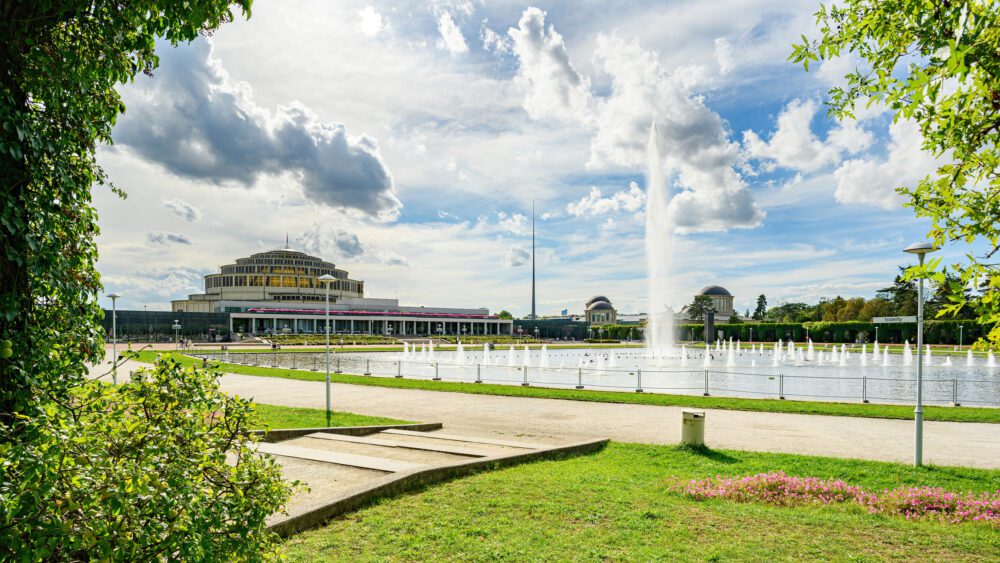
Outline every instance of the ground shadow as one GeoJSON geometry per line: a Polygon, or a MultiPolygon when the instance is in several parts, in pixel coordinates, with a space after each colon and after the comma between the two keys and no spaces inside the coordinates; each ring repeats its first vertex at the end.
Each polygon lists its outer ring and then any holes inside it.
{"type": "Polygon", "coordinates": [[[680,450],[686,452],[705,458],[718,463],[729,464],[739,463],[739,460],[720,451],[714,450],[706,446],[696,446],[684,445],[679,447],[680,450]]]}

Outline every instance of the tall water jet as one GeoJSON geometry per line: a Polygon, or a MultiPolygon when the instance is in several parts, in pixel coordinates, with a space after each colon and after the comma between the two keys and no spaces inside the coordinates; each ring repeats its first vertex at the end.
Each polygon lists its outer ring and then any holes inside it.
{"type": "Polygon", "coordinates": [[[987,357],[987,367],[992,368],[996,367],[996,358],[994,354],[993,350],[990,350],[987,357]]]}
{"type": "Polygon", "coordinates": [[[489,365],[491,364],[490,345],[484,342],[483,347],[483,355],[482,364],[489,365]]]}
{"type": "Polygon", "coordinates": [[[974,357],[971,349],[967,351],[966,361],[966,365],[969,366],[973,366],[974,364],[974,357]]]}
{"type": "Polygon", "coordinates": [[[548,354],[547,345],[543,344],[541,348],[539,363],[539,368],[549,368],[548,358],[548,354]]]}
{"type": "Polygon", "coordinates": [[[911,348],[908,339],[906,339],[904,345],[903,356],[904,362],[903,362],[905,366],[909,366],[913,364],[913,356],[911,348]]]}
{"type": "Polygon", "coordinates": [[[508,367],[515,367],[515,349],[513,345],[511,345],[508,352],[508,367]]]}
{"type": "Polygon", "coordinates": [[[681,349],[680,358],[680,365],[683,367],[687,365],[687,359],[688,361],[687,355],[686,346],[682,345],[681,349]]]}
{"type": "Polygon", "coordinates": [[[645,240],[649,294],[649,315],[646,333],[646,347],[655,358],[662,358],[669,355],[673,345],[673,315],[669,305],[673,251],[673,222],[670,216],[669,199],[658,143],[658,132],[654,121],[650,128],[647,150],[645,229],[645,240]]]}
{"type": "Polygon", "coordinates": [[[807,356],[806,356],[809,361],[813,361],[815,358],[815,353],[813,341],[809,337],[808,341],[807,356]]]}
{"type": "Polygon", "coordinates": [[[932,353],[931,348],[929,344],[925,345],[924,365],[932,365],[932,353]]]}
{"type": "Polygon", "coordinates": [[[873,352],[872,355],[872,359],[873,363],[877,362],[879,358],[879,345],[877,339],[874,342],[873,352]]]}
{"type": "Polygon", "coordinates": [[[456,363],[463,365],[466,363],[466,358],[465,354],[464,347],[460,340],[457,345],[456,358],[456,363]]]}

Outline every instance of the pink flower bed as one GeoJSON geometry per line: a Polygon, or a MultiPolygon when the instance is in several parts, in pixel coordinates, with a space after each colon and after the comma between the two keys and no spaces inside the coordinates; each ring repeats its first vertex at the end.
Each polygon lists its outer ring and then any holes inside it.
{"type": "Polygon", "coordinates": [[[691,481],[682,489],[685,494],[699,500],[718,498],[742,502],[761,502],[781,506],[796,506],[810,504],[832,504],[855,503],[874,513],[900,515],[910,518],[930,517],[954,523],[976,521],[1000,525],[1000,490],[993,494],[956,493],[939,488],[927,487],[902,487],[884,491],[880,494],[869,492],[840,480],[825,480],[812,477],[794,477],[779,471],[735,478],[718,477],[691,481]]]}

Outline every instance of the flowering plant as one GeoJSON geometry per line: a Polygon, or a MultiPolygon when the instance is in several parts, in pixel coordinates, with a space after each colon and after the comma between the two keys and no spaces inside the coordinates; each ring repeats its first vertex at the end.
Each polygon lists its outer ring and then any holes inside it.
{"type": "Polygon", "coordinates": [[[995,493],[957,493],[934,487],[901,487],[876,494],[848,484],[841,480],[826,480],[813,477],[798,477],[788,475],[781,471],[738,477],[718,477],[689,481],[683,488],[683,493],[698,500],[721,498],[741,502],[761,502],[781,506],[821,505],[854,503],[873,513],[901,515],[909,519],[928,517],[954,523],[976,521],[1000,525],[1000,489],[995,493]]]}

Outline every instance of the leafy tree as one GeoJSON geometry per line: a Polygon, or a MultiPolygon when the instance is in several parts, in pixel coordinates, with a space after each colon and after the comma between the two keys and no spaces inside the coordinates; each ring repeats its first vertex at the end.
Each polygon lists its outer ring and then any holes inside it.
{"type": "Polygon", "coordinates": [[[710,312],[715,312],[715,308],[711,297],[706,295],[699,295],[694,297],[692,303],[684,307],[684,311],[686,311],[690,319],[696,321],[700,321],[704,320],[706,314],[710,312]]]}
{"type": "Polygon", "coordinates": [[[804,303],[795,302],[797,303],[787,303],[768,309],[765,320],[772,322],[806,322],[819,319],[814,318],[817,310],[819,306],[811,306],[804,303]]]}
{"type": "Polygon", "coordinates": [[[900,186],[898,192],[907,196],[917,216],[931,218],[932,226],[928,235],[938,247],[950,242],[985,243],[987,250],[983,255],[967,254],[967,262],[950,266],[958,278],[948,281],[938,259],[930,259],[923,269],[909,268],[906,279],[927,275],[946,289],[947,303],[937,313],[944,317],[970,306],[981,323],[996,323],[987,338],[1000,344],[1000,266],[993,259],[1000,248],[1000,156],[1000,2],[926,2],[915,0],[846,0],[835,5],[821,7],[816,16],[821,37],[794,45],[790,59],[809,69],[810,62],[837,58],[851,53],[863,62],[846,77],[848,85],[830,90],[829,113],[840,120],[851,119],[858,104],[886,106],[896,119],[912,120],[921,128],[924,149],[938,156],[942,166],[913,186],[900,186]],[[982,287],[982,293],[973,297],[964,292],[969,286],[982,287]]]}
{"type": "MultiPolygon", "coordinates": [[[[97,296],[101,288],[96,268],[96,215],[91,203],[91,186],[110,184],[94,158],[98,143],[111,143],[111,129],[124,106],[115,87],[142,72],[151,73],[158,61],[155,51],[156,40],[161,37],[174,44],[194,39],[200,31],[213,29],[233,17],[229,0],[194,0],[190,2],[98,0],[41,0],[0,3],[0,226],[0,338],[12,341],[12,357],[0,363],[0,424],[11,422],[13,414],[31,411],[48,398],[64,401],[69,389],[83,379],[86,361],[96,361],[103,351],[97,296]]],[[[235,3],[248,13],[250,0],[235,3]]]]}
{"type": "Polygon", "coordinates": [[[884,298],[876,297],[865,302],[858,315],[857,321],[871,322],[874,317],[889,316],[893,316],[890,302],[884,298]]]}
{"type": "Polygon", "coordinates": [[[248,15],[251,0],[134,0],[39,0],[0,2],[0,368],[0,559],[41,560],[258,559],[268,554],[271,541],[262,524],[288,495],[272,462],[249,455],[249,406],[219,393],[212,377],[166,366],[146,379],[113,390],[99,382],[85,380],[88,362],[97,362],[104,351],[97,296],[102,287],[95,268],[97,223],[90,196],[93,186],[111,185],[94,158],[98,143],[110,143],[112,126],[124,108],[116,87],[156,68],[156,41],[187,42],[233,18],[234,7],[248,15]],[[226,465],[227,453],[238,463],[226,465]]]}
{"type": "Polygon", "coordinates": [[[916,315],[917,309],[917,299],[918,291],[916,282],[906,278],[905,274],[902,273],[894,279],[893,285],[882,289],[879,293],[889,296],[889,301],[891,305],[890,312],[890,316],[909,316],[916,315]]]}
{"type": "Polygon", "coordinates": [[[757,299],[757,303],[752,318],[759,321],[763,320],[766,316],[767,312],[767,300],[765,294],[760,294],[757,299]]]}
{"type": "Polygon", "coordinates": [[[513,319],[513,315],[508,311],[507,310],[503,310],[499,312],[498,317],[500,319],[509,320],[513,319]]]}

